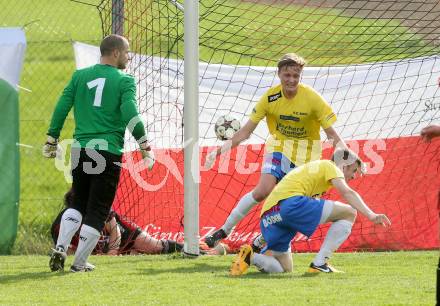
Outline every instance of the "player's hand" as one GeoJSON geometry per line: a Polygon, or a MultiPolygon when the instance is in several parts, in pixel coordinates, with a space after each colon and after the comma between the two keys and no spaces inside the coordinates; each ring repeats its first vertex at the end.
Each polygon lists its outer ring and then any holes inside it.
{"type": "Polygon", "coordinates": [[[391,226],[391,222],[385,214],[372,214],[369,218],[369,220],[373,222],[375,224],[380,224],[384,226],[385,227],[391,226]]]}
{"type": "Polygon", "coordinates": [[[48,136],[47,140],[45,144],[42,149],[42,153],[44,157],[49,158],[54,158],[58,155],[61,155],[61,149],[58,144],[58,139],[53,138],[52,136],[48,136]]]}
{"type": "Polygon", "coordinates": [[[145,142],[141,143],[140,146],[142,157],[148,168],[148,170],[152,170],[153,167],[155,163],[155,157],[154,153],[151,148],[151,147],[146,140],[145,142]]]}
{"type": "Polygon", "coordinates": [[[431,125],[426,127],[421,130],[421,135],[422,139],[426,142],[431,142],[432,138],[439,136],[440,136],[440,126],[438,125],[431,125]]]}
{"type": "Polygon", "coordinates": [[[216,160],[217,154],[217,150],[213,150],[215,151],[212,151],[206,155],[205,163],[204,164],[204,168],[209,170],[210,169],[211,169],[216,160]]]}

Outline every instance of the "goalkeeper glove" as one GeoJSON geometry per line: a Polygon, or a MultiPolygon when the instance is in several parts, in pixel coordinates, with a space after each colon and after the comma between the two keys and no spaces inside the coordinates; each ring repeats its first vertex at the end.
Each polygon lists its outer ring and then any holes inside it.
{"type": "Polygon", "coordinates": [[[139,144],[141,151],[142,157],[144,161],[147,165],[148,166],[148,170],[151,170],[153,167],[155,163],[155,157],[154,153],[151,148],[147,141],[143,142],[144,143],[139,144]]]}
{"type": "Polygon", "coordinates": [[[44,146],[43,145],[42,153],[44,157],[49,158],[55,158],[56,156],[61,154],[61,149],[58,144],[58,139],[53,138],[52,136],[48,135],[47,140],[44,146]]]}

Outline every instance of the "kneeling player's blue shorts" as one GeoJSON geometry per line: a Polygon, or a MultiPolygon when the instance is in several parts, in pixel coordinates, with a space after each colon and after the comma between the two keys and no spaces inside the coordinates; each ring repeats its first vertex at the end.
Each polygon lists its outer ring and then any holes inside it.
{"type": "Polygon", "coordinates": [[[261,172],[267,174],[271,174],[276,178],[278,183],[289,171],[295,168],[295,164],[294,164],[285,156],[279,152],[272,152],[274,153],[269,153],[264,156],[261,172]]]}
{"type": "Polygon", "coordinates": [[[260,226],[261,232],[267,244],[267,249],[280,252],[285,252],[289,249],[291,241],[298,231],[309,238],[312,235],[318,226],[320,221],[325,200],[316,199],[305,196],[295,196],[279,201],[279,203],[264,213],[260,221],[260,226]]]}

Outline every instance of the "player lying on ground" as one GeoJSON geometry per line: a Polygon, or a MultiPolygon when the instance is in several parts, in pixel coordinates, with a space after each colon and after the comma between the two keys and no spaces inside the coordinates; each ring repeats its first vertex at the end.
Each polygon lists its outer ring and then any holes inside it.
{"type": "Polygon", "coordinates": [[[254,253],[250,245],[242,246],[231,268],[231,275],[240,275],[246,272],[251,264],[255,265],[260,271],[271,273],[291,272],[293,268],[291,249],[291,241],[298,231],[309,238],[320,224],[332,222],[320,250],[311,264],[309,269],[309,273],[326,272],[340,272],[328,264],[331,255],[349,236],[358,211],[367,217],[371,222],[385,226],[390,226],[391,222],[386,215],[373,212],[364,202],[357,192],[350,188],[347,184],[361,170],[362,162],[354,152],[344,149],[335,150],[332,160],[321,160],[310,162],[291,171],[278,183],[265,202],[261,211],[260,229],[267,245],[263,252],[272,256],[254,253]],[[349,205],[336,201],[317,199],[328,190],[334,186],[349,205]]]}
{"type": "MultiPolygon", "coordinates": [[[[152,237],[133,222],[113,211],[112,211],[106,221],[105,225],[98,243],[94,249],[93,254],[117,255],[122,254],[136,255],[137,254],[163,254],[168,253],[181,252],[183,248],[183,244],[177,243],[176,241],[163,239],[159,240],[152,237]]],[[[55,245],[57,240],[60,226],[60,222],[64,212],[68,208],[64,208],[58,215],[52,224],[51,234],[55,245]]],[[[79,236],[79,229],[71,241],[67,254],[74,252],[77,248],[79,236]]],[[[73,193],[71,189],[70,191],[66,193],[64,198],[66,207],[71,207],[73,193]]]]}

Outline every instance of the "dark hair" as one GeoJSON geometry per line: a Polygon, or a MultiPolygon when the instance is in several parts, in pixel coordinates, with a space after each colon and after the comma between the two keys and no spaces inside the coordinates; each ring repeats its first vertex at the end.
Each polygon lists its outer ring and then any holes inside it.
{"type": "Polygon", "coordinates": [[[106,36],[102,41],[100,45],[100,48],[101,56],[105,56],[109,55],[115,50],[123,50],[127,41],[125,37],[119,35],[113,34],[106,36]]]}

